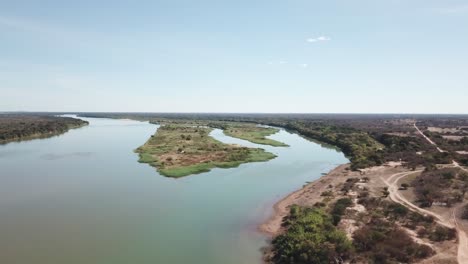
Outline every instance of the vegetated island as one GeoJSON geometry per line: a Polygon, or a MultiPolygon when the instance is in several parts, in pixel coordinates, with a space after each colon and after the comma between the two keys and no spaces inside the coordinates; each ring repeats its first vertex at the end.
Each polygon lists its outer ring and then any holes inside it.
{"type": "Polygon", "coordinates": [[[170,177],[180,177],[209,171],[213,168],[227,168],[236,167],[243,163],[267,161],[276,157],[275,155],[259,148],[249,148],[236,145],[222,143],[209,135],[213,128],[197,126],[198,127],[178,124],[167,124],[159,127],[156,133],[142,146],[135,150],[140,156],[139,162],[146,163],[157,168],[160,174],[170,177]]]}
{"type": "Polygon", "coordinates": [[[62,134],[72,129],[88,125],[88,122],[83,120],[69,117],[61,117],[48,115],[28,114],[0,114],[0,144],[4,144],[10,142],[27,140],[50,137],[62,134]]]}
{"type": "Polygon", "coordinates": [[[275,147],[288,147],[288,145],[279,141],[267,138],[269,136],[278,133],[281,129],[269,126],[261,126],[261,123],[253,121],[248,122],[244,122],[241,120],[234,120],[230,121],[226,120],[206,118],[205,114],[200,116],[184,115],[161,114],[143,113],[82,113],[81,116],[99,118],[115,118],[120,119],[124,118],[142,121],[149,121],[150,123],[163,125],[168,124],[192,126],[203,126],[222,129],[224,134],[236,138],[242,139],[257,144],[274,146],[275,147]]]}
{"type": "Polygon", "coordinates": [[[275,134],[279,132],[279,128],[267,127],[263,127],[247,123],[239,123],[237,124],[233,123],[229,123],[223,131],[226,135],[237,138],[242,139],[258,144],[269,145],[277,147],[286,147],[289,145],[266,137],[275,134]]]}
{"type": "Polygon", "coordinates": [[[280,129],[272,127],[264,126],[260,126],[256,123],[240,122],[232,122],[216,120],[201,120],[159,119],[154,120],[149,121],[157,124],[177,124],[182,125],[201,126],[205,126],[214,128],[218,128],[222,130],[224,134],[232,137],[242,139],[257,144],[274,146],[275,147],[288,147],[288,145],[282,142],[268,138],[266,137],[278,133],[280,129]]]}

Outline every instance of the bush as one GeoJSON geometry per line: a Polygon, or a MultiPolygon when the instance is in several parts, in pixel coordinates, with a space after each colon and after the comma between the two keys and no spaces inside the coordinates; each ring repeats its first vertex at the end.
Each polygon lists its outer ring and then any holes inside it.
{"type": "Polygon", "coordinates": [[[456,238],[456,233],[455,229],[443,227],[441,226],[437,226],[434,231],[430,234],[429,233],[429,238],[430,240],[438,242],[446,240],[451,240],[456,238]]]}
{"type": "Polygon", "coordinates": [[[381,219],[372,219],[372,221],[367,225],[357,230],[354,234],[354,241],[353,243],[357,251],[368,258],[370,263],[393,263],[398,262],[409,263],[414,262],[419,259],[426,258],[434,254],[434,251],[428,246],[418,244],[403,230],[393,224],[381,219]]]}
{"type": "Polygon", "coordinates": [[[347,198],[342,198],[338,200],[337,200],[332,209],[331,213],[333,220],[333,224],[336,225],[341,221],[341,217],[345,212],[346,208],[351,206],[353,203],[351,199],[347,198]]]}
{"type": "Polygon", "coordinates": [[[468,204],[464,206],[463,209],[461,216],[462,219],[468,220],[468,204]]]}
{"type": "Polygon", "coordinates": [[[338,259],[345,260],[349,258],[352,252],[352,245],[344,233],[338,230],[332,223],[330,216],[325,213],[322,209],[316,208],[305,208],[297,206],[293,206],[290,210],[290,214],[285,223],[287,230],[285,233],[277,237],[272,241],[273,249],[272,263],[287,264],[293,263],[300,264],[307,264],[311,263],[322,264],[334,263],[338,259]]]}

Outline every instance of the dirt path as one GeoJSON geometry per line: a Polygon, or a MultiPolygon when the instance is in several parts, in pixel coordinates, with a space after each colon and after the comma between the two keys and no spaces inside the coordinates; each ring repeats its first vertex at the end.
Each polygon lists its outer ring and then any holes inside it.
{"type": "MultiPolygon", "coordinates": [[[[421,135],[431,144],[435,146],[439,152],[446,152],[446,151],[437,146],[438,145],[434,142],[421,131],[416,125],[416,123],[414,123],[414,127],[418,132],[421,135]]],[[[468,169],[465,168],[460,165],[459,164],[457,161],[454,160],[452,161],[454,166],[461,169],[462,170],[466,172],[468,172],[468,169]]]]}
{"type": "Polygon", "coordinates": [[[454,223],[456,229],[458,233],[458,240],[459,238],[458,244],[459,242],[457,257],[458,263],[462,264],[463,263],[468,263],[468,238],[466,233],[463,229],[459,227],[458,221],[456,217],[456,210],[455,208],[452,212],[452,219],[454,223]]]}
{"type": "Polygon", "coordinates": [[[451,224],[450,221],[445,220],[439,215],[435,213],[421,208],[414,204],[408,200],[398,192],[398,184],[399,180],[409,175],[423,171],[419,170],[417,171],[398,173],[391,176],[386,180],[382,179],[388,186],[389,195],[390,199],[409,208],[410,210],[415,211],[421,213],[425,215],[430,215],[434,217],[438,223],[449,228],[454,228],[454,225],[451,224]]]}
{"type": "Polygon", "coordinates": [[[414,173],[422,172],[420,170],[411,172],[397,173],[391,176],[387,180],[381,179],[386,183],[388,187],[389,195],[390,199],[409,208],[410,210],[419,212],[420,213],[433,216],[438,224],[442,225],[449,228],[455,228],[458,234],[458,250],[457,257],[458,263],[463,264],[468,263],[468,237],[465,231],[459,226],[458,221],[456,217],[456,209],[453,209],[451,219],[445,219],[439,215],[435,213],[421,208],[411,202],[399,193],[398,188],[398,182],[403,178],[414,173]]]}
{"type": "Polygon", "coordinates": [[[420,134],[431,144],[435,146],[440,153],[445,152],[445,151],[438,147],[436,143],[434,142],[421,131],[416,125],[416,123],[414,123],[414,126],[415,128],[418,132],[420,134]]]}
{"type": "Polygon", "coordinates": [[[466,172],[468,172],[468,169],[465,168],[460,165],[459,164],[459,163],[454,160],[453,159],[453,164],[456,168],[457,167],[466,172]]]}

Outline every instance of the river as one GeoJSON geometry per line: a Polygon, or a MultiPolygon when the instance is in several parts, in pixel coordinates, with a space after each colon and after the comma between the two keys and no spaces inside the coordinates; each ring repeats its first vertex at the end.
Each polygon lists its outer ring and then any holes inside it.
{"type": "Polygon", "coordinates": [[[336,166],[348,162],[343,154],[336,150],[324,147],[284,130],[269,137],[290,145],[290,148],[262,146],[224,135],[221,130],[214,130],[211,135],[222,142],[235,143],[252,147],[261,147],[279,156],[268,162],[243,164],[237,168],[215,169],[209,172],[177,179],[160,176],[153,167],[137,162],[139,156],[132,151],[144,143],[158,127],[150,123],[127,120],[81,118],[90,122],[89,126],[72,130],[62,135],[50,138],[0,145],[0,262],[8,264],[150,264],[253,264],[261,262],[261,248],[267,245],[267,237],[257,231],[257,227],[272,213],[272,205],[287,194],[299,188],[308,181],[313,181],[336,166]]]}

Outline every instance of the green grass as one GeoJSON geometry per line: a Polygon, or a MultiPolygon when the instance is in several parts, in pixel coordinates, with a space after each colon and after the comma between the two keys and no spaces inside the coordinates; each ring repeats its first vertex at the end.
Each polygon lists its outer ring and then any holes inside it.
{"type": "Polygon", "coordinates": [[[158,130],[144,145],[135,150],[139,155],[139,162],[146,163],[157,168],[160,174],[170,177],[181,177],[210,171],[213,168],[229,168],[236,167],[243,163],[267,161],[276,157],[275,155],[258,148],[248,148],[235,145],[225,144],[209,136],[212,129],[205,127],[198,127],[172,124],[161,126],[158,130]]]}
{"type": "Polygon", "coordinates": [[[288,145],[284,143],[272,139],[266,138],[266,137],[279,132],[279,129],[270,127],[261,127],[254,125],[246,125],[228,126],[224,131],[224,133],[229,136],[242,139],[258,144],[269,145],[277,147],[287,147],[288,145]]]}

